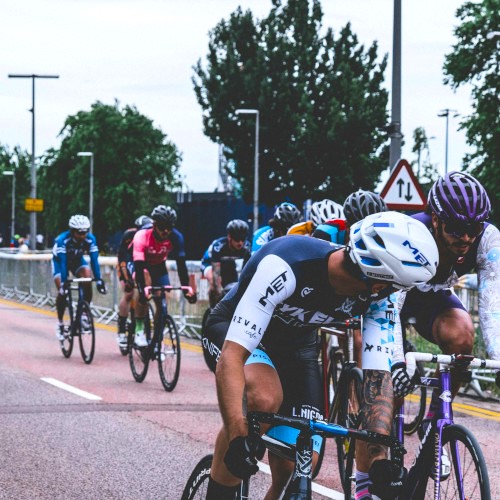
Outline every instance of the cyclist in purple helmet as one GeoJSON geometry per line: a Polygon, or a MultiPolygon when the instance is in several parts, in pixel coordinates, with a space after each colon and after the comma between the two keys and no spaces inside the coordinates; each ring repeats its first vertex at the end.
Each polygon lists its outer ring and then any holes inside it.
{"type": "MultiPolygon", "coordinates": [[[[476,272],[478,277],[479,317],[481,331],[484,338],[488,356],[493,359],[500,359],[500,280],[500,231],[494,225],[487,223],[491,207],[488,195],[479,181],[469,174],[453,171],[438,179],[430,190],[427,211],[412,216],[424,223],[433,234],[439,250],[439,265],[436,275],[429,283],[415,288],[407,293],[401,313],[402,325],[410,317],[416,318],[416,328],[420,335],[440,347],[444,354],[461,353],[468,354],[472,352],[475,332],[473,322],[466,308],[454,293],[452,287],[467,273],[476,272]]],[[[411,386],[402,363],[399,369],[393,370],[393,382],[397,393],[406,393],[411,386]]],[[[431,419],[434,415],[438,394],[434,393],[427,417],[431,419]]],[[[460,386],[460,377],[454,377],[452,387],[453,396],[457,393],[460,386]]],[[[402,360],[400,349],[395,361],[402,360]]],[[[497,384],[500,384],[500,377],[497,373],[497,384]]]]}

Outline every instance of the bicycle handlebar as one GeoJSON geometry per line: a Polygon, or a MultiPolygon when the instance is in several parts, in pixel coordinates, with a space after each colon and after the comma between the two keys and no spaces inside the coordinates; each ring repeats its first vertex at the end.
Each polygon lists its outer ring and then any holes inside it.
{"type": "Polygon", "coordinates": [[[406,370],[411,378],[415,372],[417,362],[427,362],[450,365],[460,365],[465,367],[492,368],[500,369],[500,360],[488,360],[481,358],[477,358],[472,355],[456,354],[449,355],[441,354],[436,354],[417,352],[409,352],[405,354],[406,364],[406,370]]]}
{"type": "Polygon", "coordinates": [[[82,277],[80,278],[69,278],[65,280],[64,285],[68,285],[71,283],[76,283],[93,282],[98,280],[95,278],[82,277]]]}
{"type": "Polygon", "coordinates": [[[321,330],[328,334],[332,334],[345,333],[348,329],[356,330],[361,329],[362,323],[361,319],[355,318],[351,318],[341,321],[335,321],[328,324],[328,326],[322,326],[321,330]]]}
{"type": "Polygon", "coordinates": [[[194,289],[190,286],[180,286],[176,287],[168,285],[169,286],[146,286],[144,289],[145,292],[148,293],[151,291],[165,291],[169,292],[175,290],[179,290],[188,291],[188,293],[193,294],[194,294],[194,289]]]}

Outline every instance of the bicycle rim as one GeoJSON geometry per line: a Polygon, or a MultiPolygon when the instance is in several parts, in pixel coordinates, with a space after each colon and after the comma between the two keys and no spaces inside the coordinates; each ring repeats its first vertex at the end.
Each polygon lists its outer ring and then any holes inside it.
{"type": "Polygon", "coordinates": [[[80,350],[83,361],[87,364],[91,363],[93,359],[95,350],[95,331],[93,319],[90,307],[87,302],[83,302],[80,317],[80,322],[78,326],[79,332],[79,338],[80,350]]]}
{"type": "Polygon", "coordinates": [[[162,384],[166,391],[172,391],[175,387],[178,381],[180,369],[181,351],[179,336],[175,322],[171,316],[167,314],[163,333],[163,337],[158,355],[158,361],[159,373],[162,384]]]}
{"type": "Polygon", "coordinates": [[[186,484],[180,500],[205,500],[207,492],[208,485],[213,458],[213,455],[208,455],[203,457],[193,470],[186,484]]]}
{"type": "Polygon", "coordinates": [[[65,358],[69,358],[71,356],[73,348],[73,343],[74,339],[72,334],[71,327],[72,322],[68,304],[66,303],[63,315],[64,333],[64,340],[60,342],[61,350],[65,358]]]}
{"type": "MultiPolygon", "coordinates": [[[[477,440],[467,429],[460,425],[452,425],[445,428],[443,432],[443,447],[446,451],[450,464],[450,473],[448,477],[440,482],[440,500],[446,500],[464,498],[468,500],[491,500],[489,479],[485,460],[477,440]],[[463,486],[463,498],[460,492],[463,486]]],[[[425,493],[425,500],[434,498],[435,481],[429,476],[425,493]]]]}

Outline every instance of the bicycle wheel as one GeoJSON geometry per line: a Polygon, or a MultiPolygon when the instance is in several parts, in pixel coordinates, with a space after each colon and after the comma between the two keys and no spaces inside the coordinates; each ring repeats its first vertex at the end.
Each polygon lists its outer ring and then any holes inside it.
{"type": "MultiPolygon", "coordinates": [[[[447,500],[462,498],[469,500],[491,500],[489,477],[485,460],[478,442],[469,430],[462,426],[454,424],[445,428],[443,432],[443,446],[449,461],[449,467],[441,466],[440,499],[447,500]]],[[[433,499],[435,482],[431,476],[424,481],[428,481],[425,494],[425,499],[433,499]]]]}
{"type": "Polygon", "coordinates": [[[329,416],[333,410],[333,404],[334,400],[335,392],[337,388],[340,375],[342,368],[344,364],[344,355],[342,350],[338,348],[331,348],[329,356],[330,358],[330,364],[328,370],[328,377],[329,399],[328,403],[329,405],[329,416]]]}
{"type": "Polygon", "coordinates": [[[160,379],[165,390],[170,392],[174,389],[178,381],[180,369],[181,354],[180,339],[175,322],[171,316],[167,314],[165,320],[165,325],[163,331],[163,337],[158,355],[158,364],[160,379]]]}
{"type": "MultiPolygon", "coordinates": [[[[404,406],[405,411],[404,416],[404,433],[410,435],[416,432],[420,425],[425,415],[427,391],[426,387],[420,386],[416,386],[412,393],[405,397],[404,406]]],[[[416,377],[420,378],[425,375],[424,366],[422,362],[417,362],[416,367],[416,377]]],[[[410,352],[415,352],[416,350],[412,343],[405,339],[404,348],[405,353],[410,352]]]]}
{"type": "Polygon", "coordinates": [[[77,326],[79,333],[79,338],[80,350],[83,361],[87,364],[90,364],[93,360],[95,348],[95,331],[93,319],[90,307],[88,303],[84,301],[82,304],[79,324],[77,326]]]}
{"type": "MultiPolygon", "coordinates": [[[[346,364],[340,375],[334,402],[334,410],[331,417],[332,421],[347,428],[357,428],[360,423],[360,415],[362,396],[362,371],[358,368],[350,364],[346,364]]],[[[350,438],[337,438],[336,440],[338,465],[340,478],[347,498],[351,498],[354,493],[354,471],[353,467],[354,461],[354,440],[350,438]]]]}
{"type": "MultiPolygon", "coordinates": [[[[134,380],[139,383],[143,382],[147,374],[150,360],[151,346],[141,347],[135,345],[134,341],[135,329],[133,332],[129,332],[129,363],[134,380]]],[[[148,307],[148,317],[145,318],[144,323],[144,332],[149,344],[150,344],[151,340],[152,317],[150,307],[148,307]]]]}
{"type": "Polygon", "coordinates": [[[66,301],[64,312],[63,314],[64,334],[64,340],[60,341],[61,350],[65,358],[69,358],[72,354],[74,337],[73,337],[71,328],[72,320],[68,304],[66,301]]]}
{"type": "Polygon", "coordinates": [[[182,494],[181,500],[194,500],[196,499],[205,500],[212,463],[213,459],[213,455],[204,456],[195,467],[188,480],[182,494]]]}

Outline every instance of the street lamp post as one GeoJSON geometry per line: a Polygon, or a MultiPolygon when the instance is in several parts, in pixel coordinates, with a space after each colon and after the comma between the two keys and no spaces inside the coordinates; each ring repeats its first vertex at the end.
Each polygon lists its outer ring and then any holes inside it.
{"type": "Polygon", "coordinates": [[[76,156],[86,157],[90,157],[90,175],[89,198],[89,214],[90,226],[91,232],[93,227],[93,201],[94,179],[94,152],[78,152],[76,156]]]}
{"type": "Polygon", "coordinates": [[[16,181],[15,170],[10,170],[12,171],[4,171],[3,174],[4,175],[13,177],[12,182],[12,191],[11,212],[11,242],[14,241],[15,231],[15,197],[16,181]]]}
{"type": "MultiPolygon", "coordinates": [[[[35,164],[35,79],[40,78],[49,79],[56,79],[60,77],[58,75],[14,74],[8,74],[9,78],[32,78],[32,108],[29,110],[32,114],[32,143],[31,166],[31,183],[30,198],[36,198],[37,192],[36,167],[35,164]]],[[[37,219],[37,212],[33,211],[30,214],[30,245],[32,250],[36,250],[37,219]]]]}
{"type": "Polygon", "coordinates": [[[254,182],[253,205],[253,230],[254,234],[258,229],[259,213],[258,207],[259,203],[259,111],[256,109],[238,109],[235,111],[236,115],[243,114],[252,114],[256,116],[255,129],[255,148],[254,171],[254,182]]]}
{"type": "Polygon", "coordinates": [[[449,127],[449,116],[450,112],[454,112],[454,117],[458,116],[456,110],[452,110],[447,108],[443,110],[437,115],[440,117],[446,117],[445,143],[445,176],[448,172],[448,139],[449,133],[448,135],[449,127]]]}

